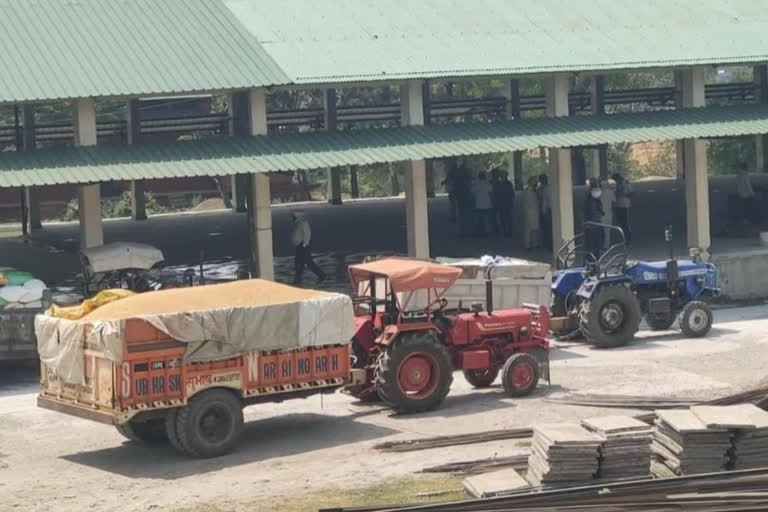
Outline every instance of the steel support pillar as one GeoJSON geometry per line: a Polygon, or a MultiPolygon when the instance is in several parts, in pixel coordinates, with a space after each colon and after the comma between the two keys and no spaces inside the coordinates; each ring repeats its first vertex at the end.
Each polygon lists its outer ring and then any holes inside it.
{"type": "MultiPolygon", "coordinates": [[[[101,214],[101,199],[100,184],[80,185],[78,193],[78,200],[80,227],[80,243],[82,248],[88,248],[103,245],[103,230],[101,214]]],[[[97,144],[97,130],[95,105],[92,98],[76,99],[73,104],[74,134],[74,142],[76,146],[92,146],[97,144]]]]}
{"type": "MultiPolygon", "coordinates": [[[[552,242],[555,253],[564,243],[574,237],[573,181],[570,149],[554,148],[549,148],[549,161],[551,173],[552,238],[552,242]]],[[[564,117],[569,115],[568,97],[569,93],[569,76],[565,74],[558,74],[545,80],[546,105],[546,112],[548,117],[564,117]]]]}
{"type": "MultiPolygon", "coordinates": [[[[511,79],[506,82],[505,97],[507,101],[507,118],[516,120],[521,118],[519,79],[511,79]]],[[[511,166],[510,170],[512,175],[514,185],[516,190],[520,191],[524,189],[523,170],[523,151],[514,151],[510,162],[511,166]]]]}
{"type": "MultiPolygon", "coordinates": [[[[141,141],[141,124],[139,104],[139,99],[131,99],[128,103],[127,107],[126,128],[126,141],[128,145],[139,144],[141,141]]],[[[131,193],[132,219],[136,221],[147,220],[146,208],[145,193],[146,186],[144,180],[135,180],[130,182],[131,193]]]]}
{"type": "MultiPolygon", "coordinates": [[[[707,146],[705,141],[698,139],[684,139],[680,144],[683,159],[682,166],[685,182],[685,191],[687,214],[687,238],[689,250],[704,261],[708,261],[710,256],[709,252],[711,243],[710,234],[707,146]]],[[[706,103],[705,96],[705,67],[695,67],[687,69],[676,71],[675,76],[680,103],[683,108],[704,107],[706,103]]]]}
{"type": "MultiPolygon", "coordinates": [[[[605,144],[601,144],[598,148],[592,150],[592,164],[587,171],[587,177],[591,178],[595,178],[599,177],[603,179],[608,178],[607,152],[609,147],[605,144]]],[[[604,77],[601,75],[596,75],[592,77],[591,92],[591,109],[593,115],[605,115],[605,104],[604,97],[605,93],[604,86],[604,77]]]]}
{"type": "MultiPolygon", "coordinates": [[[[338,100],[336,90],[331,88],[325,90],[323,98],[324,116],[324,126],[327,131],[336,131],[338,126],[337,115],[337,104],[338,100]]],[[[341,168],[337,167],[327,168],[326,196],[329,204],[336,205],[342,205],[341,168]]]]}
{"type": "MultiPolygon", "coordinates": [[[[28,152],[36,151],[36,134],[35,107],[31,104],[25,104],[22,109],[23,111],[23,131],[22,135],[23,145],[23,151],[28,152]]],[[[30,231],[42,229],[40,208],[39,195],[39,191],[37,187],[25,187],[26,216],[30,231]]]]}
{"type": "MultiPolygon", "coordinates": [[[[424,160],[411,160],[408,164],[405,179],[406,183],[405,190],[407,237],[408,251],[409,256],[419,258],[429,258],[430,254],[429,243],[429,232],[426,164],[424,160]]],[[[401,85],[400,91],[401,111],[401,124],[404,126],[423,125],[424,121],[423,94],[422,83],[418,81],[410,81],[401,85]]]]}

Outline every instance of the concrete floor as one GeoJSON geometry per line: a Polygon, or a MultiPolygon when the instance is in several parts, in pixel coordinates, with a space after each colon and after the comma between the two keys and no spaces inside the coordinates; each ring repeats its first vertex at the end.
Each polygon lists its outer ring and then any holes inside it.
{"type": "Polygon", "coordinates": [[[240,448],[233,454],[214,460],[188,460],[165,447],[150,449],[127,443],[113,428],[36,408],[37,378],[34,369],[0,368],[0,510],[79,512],[83,510],[118,511],[173,510],[194,505],[216,504],[211,510],[268,510],[271,498],[332,488],[361,488],[410,475],[425,467],[449,462],[521,453],[526,448],[512,440],[399,454],[380,454],[371,448],[380,441],[482,431],[547,422],[575,421],[593,415],[635,411],[605,410],[548,403],[545,399],[567,392],[679,396],[709,398],[755,386],[765,378],[768,365],[768,335],[764,326],[768,305],[717,310],[712,334],[706,339],[686,339],[677,331],[653,333],[644,330],[630,346],[613,350],[597,350],[581,345],[563,346],[552,351],[552,386],[543,384],[531,398],[507,399],[500,387],[479,391],[472,390],[460,374],[456,374],[451,393],[440,409],[421,415],[395,416],[380,407],[363,406],[340,394],[249,407],[245,413],[249,421],[240,448]]]}

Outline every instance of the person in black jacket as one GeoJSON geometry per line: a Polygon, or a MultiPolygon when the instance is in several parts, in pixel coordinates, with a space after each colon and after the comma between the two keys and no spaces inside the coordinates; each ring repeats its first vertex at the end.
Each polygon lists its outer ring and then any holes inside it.
{"type": "Polygon", "coordinates": [[[511,236],[513,229],[513,218],[515,195],[514,185],[509,181],[507,172],[504,169],[498,168],[492,172],[493,178],[492,187],[493,201],[493,205],[495,212],[495,223],[497,232],[500,223],[501,231],[504,236],[511,236]]]}
{"type": "MultiPolygon", "coordinates": [[[[602,192],[599,181],[595,179],[590,179],[587,188],[588,193],[586,199],[584,217],[584,222],[589,222],[602,223],[604,214],[601,196],[602,192]]],[[[585,224],[585,261],[597,261],[600,257],[603,246],[603,241],[604,231],[602,227],[593,227],[585,224]]]]}

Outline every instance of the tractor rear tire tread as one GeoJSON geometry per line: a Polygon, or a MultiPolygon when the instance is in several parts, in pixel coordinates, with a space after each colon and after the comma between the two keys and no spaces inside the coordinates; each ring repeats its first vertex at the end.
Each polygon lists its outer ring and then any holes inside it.
{"type": "Polygon", "coordinates": [[[513,397],[522,397],[530,395],[537,387],[540,376],[540,368],[538,359],[531,354],[520,352],[511,356],[505,363],[502,372],[502,382],[506,393],[513,397]],[[533,378],[531,383],[526,389],[520,389],[515,386],[513,375],[514,368],[521,364],[527,364],[531,366],[533,373],[533,378]]]}
{"type": "Polygon", "coordinates": [[[494,383],[500,372],[500,368],[496,368],[488,374],[482,375],[478,375],[476,370],[463,370],[463,374],[465,378],[472,387],[477,389],[488,388],[494,383]]]}
{"type": "Polygon", "coordinates": [[[432,333],[422,332],[406,334],[397,339],[379,358],[376,373],[376,385],[377,391],[382,400],[398,413],[410,413],[427,411],[436,408],[443,402],[449,391],[453,380],[453,370],[450,353],[445,346],[432,333]],[[440,379],[434,392],[429,396],[423,399],[413,399],[402,393],[399,387],[397,371],[399,364],[408,354],[413,352],[423,352],[432,355],[440,366],[440,379]]]}
{"type": "Polygon", "coordinates": [[[670,313],[667,318],[661,318],[655,317],[650,314],[646,314],[645,318],[646,322],[651,330],[656,331],[660,331],[669,330],[675,322],[676,316],[670,313]]]}
{"type": "Polygon", "coordinates": [[[622,284],[620,285],[603,285],[589,301],[585,300],[581,303],[579,311],[579,325],[582,333],[588,342],[598,348],[613,348],[623,346],[629,343],[639,329],[641,314],[639,304],[632,289],[622,284]],[[613,333],[604,332],[600,327],[600,309],[610,301],[615,301],[623,304],[625,317],[623,325],[619,332],[613,333]]]}
{"type": "Polygon", "coordinates": [[[698,301],[692,301],[685,305],[680,315],[680,319],[679,324],[682,331],[686,337],[693,338],[705,337],[709,332],[713,323],[713,316],[711,308],[706,302],[696,300],[698,301]],[[694,330],[690,325],[690,315],[697,309],[703,310],[707,316],[707,321],[704,327],[699,330],[694,330]]]}
{"type": "Polygon", "coordinates": [[[243,405],[233,392],[225,389],[211,389],[194,396],[188,402],[187,406],[179,409],[177,414],[176,431],[180,447],[187,455],[198,458],[210,458],[228,454],[235,446],[243,430],[243,405]],[[232,417],[233,424],[231,433],[226,441],[217,445],[206,444],[197,431],[201,413],[208,407],[216,403],[224,405],[232,417]]]}

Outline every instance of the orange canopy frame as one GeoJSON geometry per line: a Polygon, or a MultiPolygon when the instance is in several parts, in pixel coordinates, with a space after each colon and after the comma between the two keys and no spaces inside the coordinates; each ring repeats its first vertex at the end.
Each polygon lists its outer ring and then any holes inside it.
{"type": "Polygon", "coordinates": [[[368,263],[349,266],[349,274],[354,285],[370,279],[383,277],[389,279],[393,292],[408,292],[423,289],[446,289],[452,286],[462,273],[460,268],[425,261],[409,259],[388,258],[368,263]]]}

